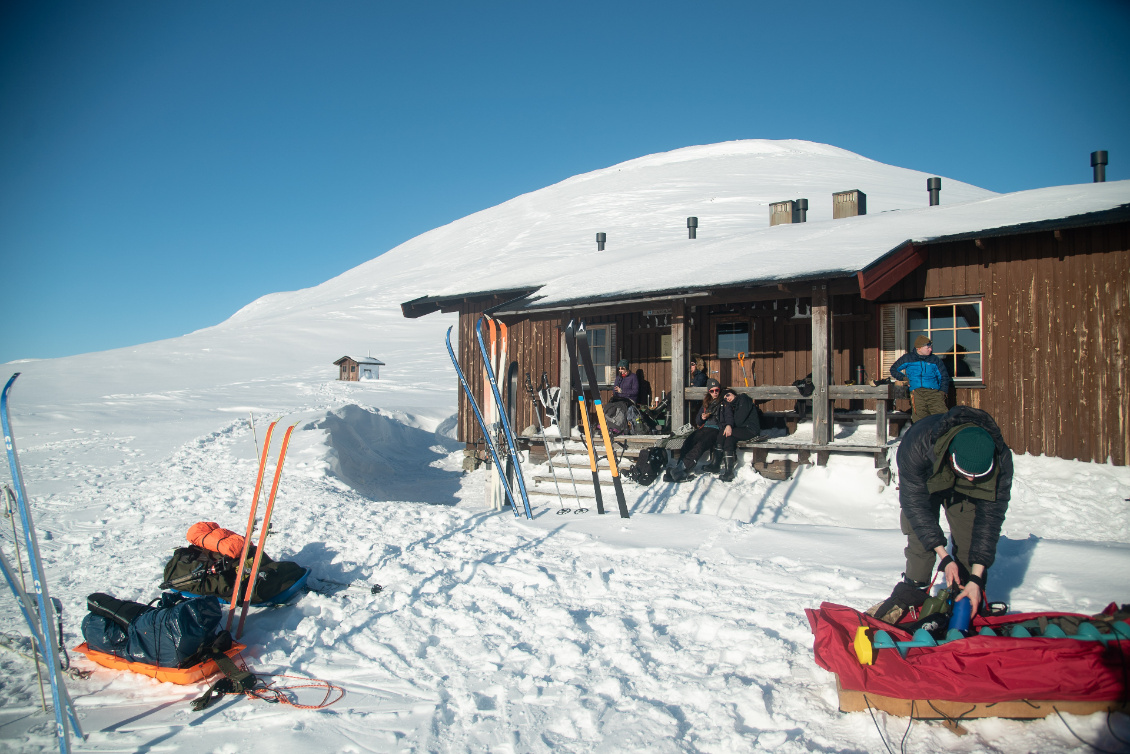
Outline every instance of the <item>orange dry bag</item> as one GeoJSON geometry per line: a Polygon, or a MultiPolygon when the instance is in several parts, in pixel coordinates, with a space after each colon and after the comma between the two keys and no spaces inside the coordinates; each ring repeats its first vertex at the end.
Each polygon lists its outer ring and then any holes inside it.
{"type": "MultiPolygon", "coordinates": [[[[219,553],[230,558],[239,559],[243,551],[244,543],[244,537],[226,529],[220,527],[214,522],[200,522],[191,526],[188,531],[187,538],[190,543],[204,549],[219,553]]],[[[253,542],[249,550],[254,551],[255,546],[253,542]]]]}

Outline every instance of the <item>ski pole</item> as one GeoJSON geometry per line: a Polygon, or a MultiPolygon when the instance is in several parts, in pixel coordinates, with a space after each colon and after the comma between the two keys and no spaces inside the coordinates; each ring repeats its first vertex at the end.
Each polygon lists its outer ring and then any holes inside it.
{"type": "Polygon", "coordinates": [[[252,430],[256,453],[256,459],[259,455],[256,427],[253,412],[249,412],[250,422],[250,426],[252,430]]]}
{"type": "MultiPolygon", "coordinates": [[[[26,599],[26,583],[24,579],[23,565],[19,545],[19,538],[16,531],[15,522],[15,512],[11,506],[14,501],[14,494],[9,485],[5,485],[5,515],[9,517],[12,527],[14,544],[19,572],[20,587],[25,596],[20,603],[21,610],[25,611],[25,618],[32,626],[33,621],[25,606],[26,599]]],[[[32,647],[36,670],[38,684],[41,696],[41,709],[44,713],[47,709],[42,674],[39,664],[39,649],[33,635],[32,647]]],[[[0,549],[0,557],[3,561],[6,577],[11,568],[0,549]]],[[[14,579],[9,576],[10,585],[15,593],[16,591],[14,579]]]]}
{"type": "MultiPolygon", "coordinates": [[[[581,498],[569,456],[566,440],[561,432],[559,417],[559,410],[560,396],[553,406],[552,425],[557,427],[557,435],[561,445],[561,453],[566,461],[566,465],[578,504],[574,512],[578,514],[587,513],[589,509],[582,506],[580,502],[581,498]]],[[[543,371],[541,379],[544,395],[538,393],[546,410],[547,418],[549,418],[549,398],[552,393],[547,373],[543,371]]]]}
{"type": "Polygon", "coordinates": [[[531,399],[533,411],[547,457],[547,464],[550,469],[559,499],[560,513],[567,512],[564,506],[563,497],[557,479],[549,446],[549,441],[545,431],[537,405],[536,396],[529,373],[525,373],[525,383],[526,389],[531,399]]]}

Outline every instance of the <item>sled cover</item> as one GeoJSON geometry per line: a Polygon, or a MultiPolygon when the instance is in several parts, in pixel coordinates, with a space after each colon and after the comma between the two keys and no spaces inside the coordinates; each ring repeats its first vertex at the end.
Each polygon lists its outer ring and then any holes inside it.
{"type": "MultiPolygon", "coordinates": [[[[857,628],[861,625],[888,632],[895,641],[911,640],[911,634],[847,607],[825,602],[817,609],[805,610],[815,638],[814,653],[817,664],[837,675],[842,688],[902,699],[935,699],[973,703],[993,703],[1020,699],[1090,701],[1126,699],[1127,669],[1130,665],[1130,640],[1101,642],[1067,638],[975,636],[934,647],[911,648],[904,659],[896,649],[876,649],[874,665],[861,666],[852,647],[857,628]]],[[[1070,615],[1086,619],[1071,613],[1019,613],[988,618],[977,616],[973,628],[996,627],[1046,617],[1070,615]]]]}

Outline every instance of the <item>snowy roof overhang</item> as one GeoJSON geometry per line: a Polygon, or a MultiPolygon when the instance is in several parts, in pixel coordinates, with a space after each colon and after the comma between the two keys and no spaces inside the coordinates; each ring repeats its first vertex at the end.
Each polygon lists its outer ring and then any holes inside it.
{"type": "Polygon", "coordinates": [[[339,365],[348,360],[353,361],[358,364],[377,365],[385,365],[384,361],[370,357],[357,359],[346,355],[334,362],[334,365],[339,365]]]}
{"type": "Polygon", "coordinates": [[[672,299],[741,294],[753,298],[769,295],[810,280],[835,281],[841,289],[850,278],[855,293],[875,299],[925,260],[922,246],[953,241],[1030,233],[1130,220],[1130,180],[1046,188],[1001,195],[964,203],[893,211],[841,219],[776,226],[700,239],[643,243],[613,252],[581,252],[566,267],[547,270],[536,250],[520,249],[501,261],[509,264],[508,277],[528,281],[527,286],[489,291],[477,290],[420,298],[401,305],[406,316],[417,316],[443,308],[453,310],[464,300],[497,296],[507,302],[493,309],[498,314],[559,311],[589,306],[640,305],[672,299]]]}

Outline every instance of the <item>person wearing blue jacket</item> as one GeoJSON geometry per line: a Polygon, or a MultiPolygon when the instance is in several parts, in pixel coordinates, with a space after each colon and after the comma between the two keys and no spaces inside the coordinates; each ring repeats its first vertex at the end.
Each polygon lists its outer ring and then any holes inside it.
{"type": "Polygon", "coordinates": [[[919,335],[915,341],[914,351],[904,354],[891,366],[890,373],[894,379],[909,383],[913,410],[911,420],[917,422],[927,416],[944,413],[948,410],[946,401],[951,381],[949,373],[941,359],[932,353],[932,341],[927,335],[919,335]]]}

